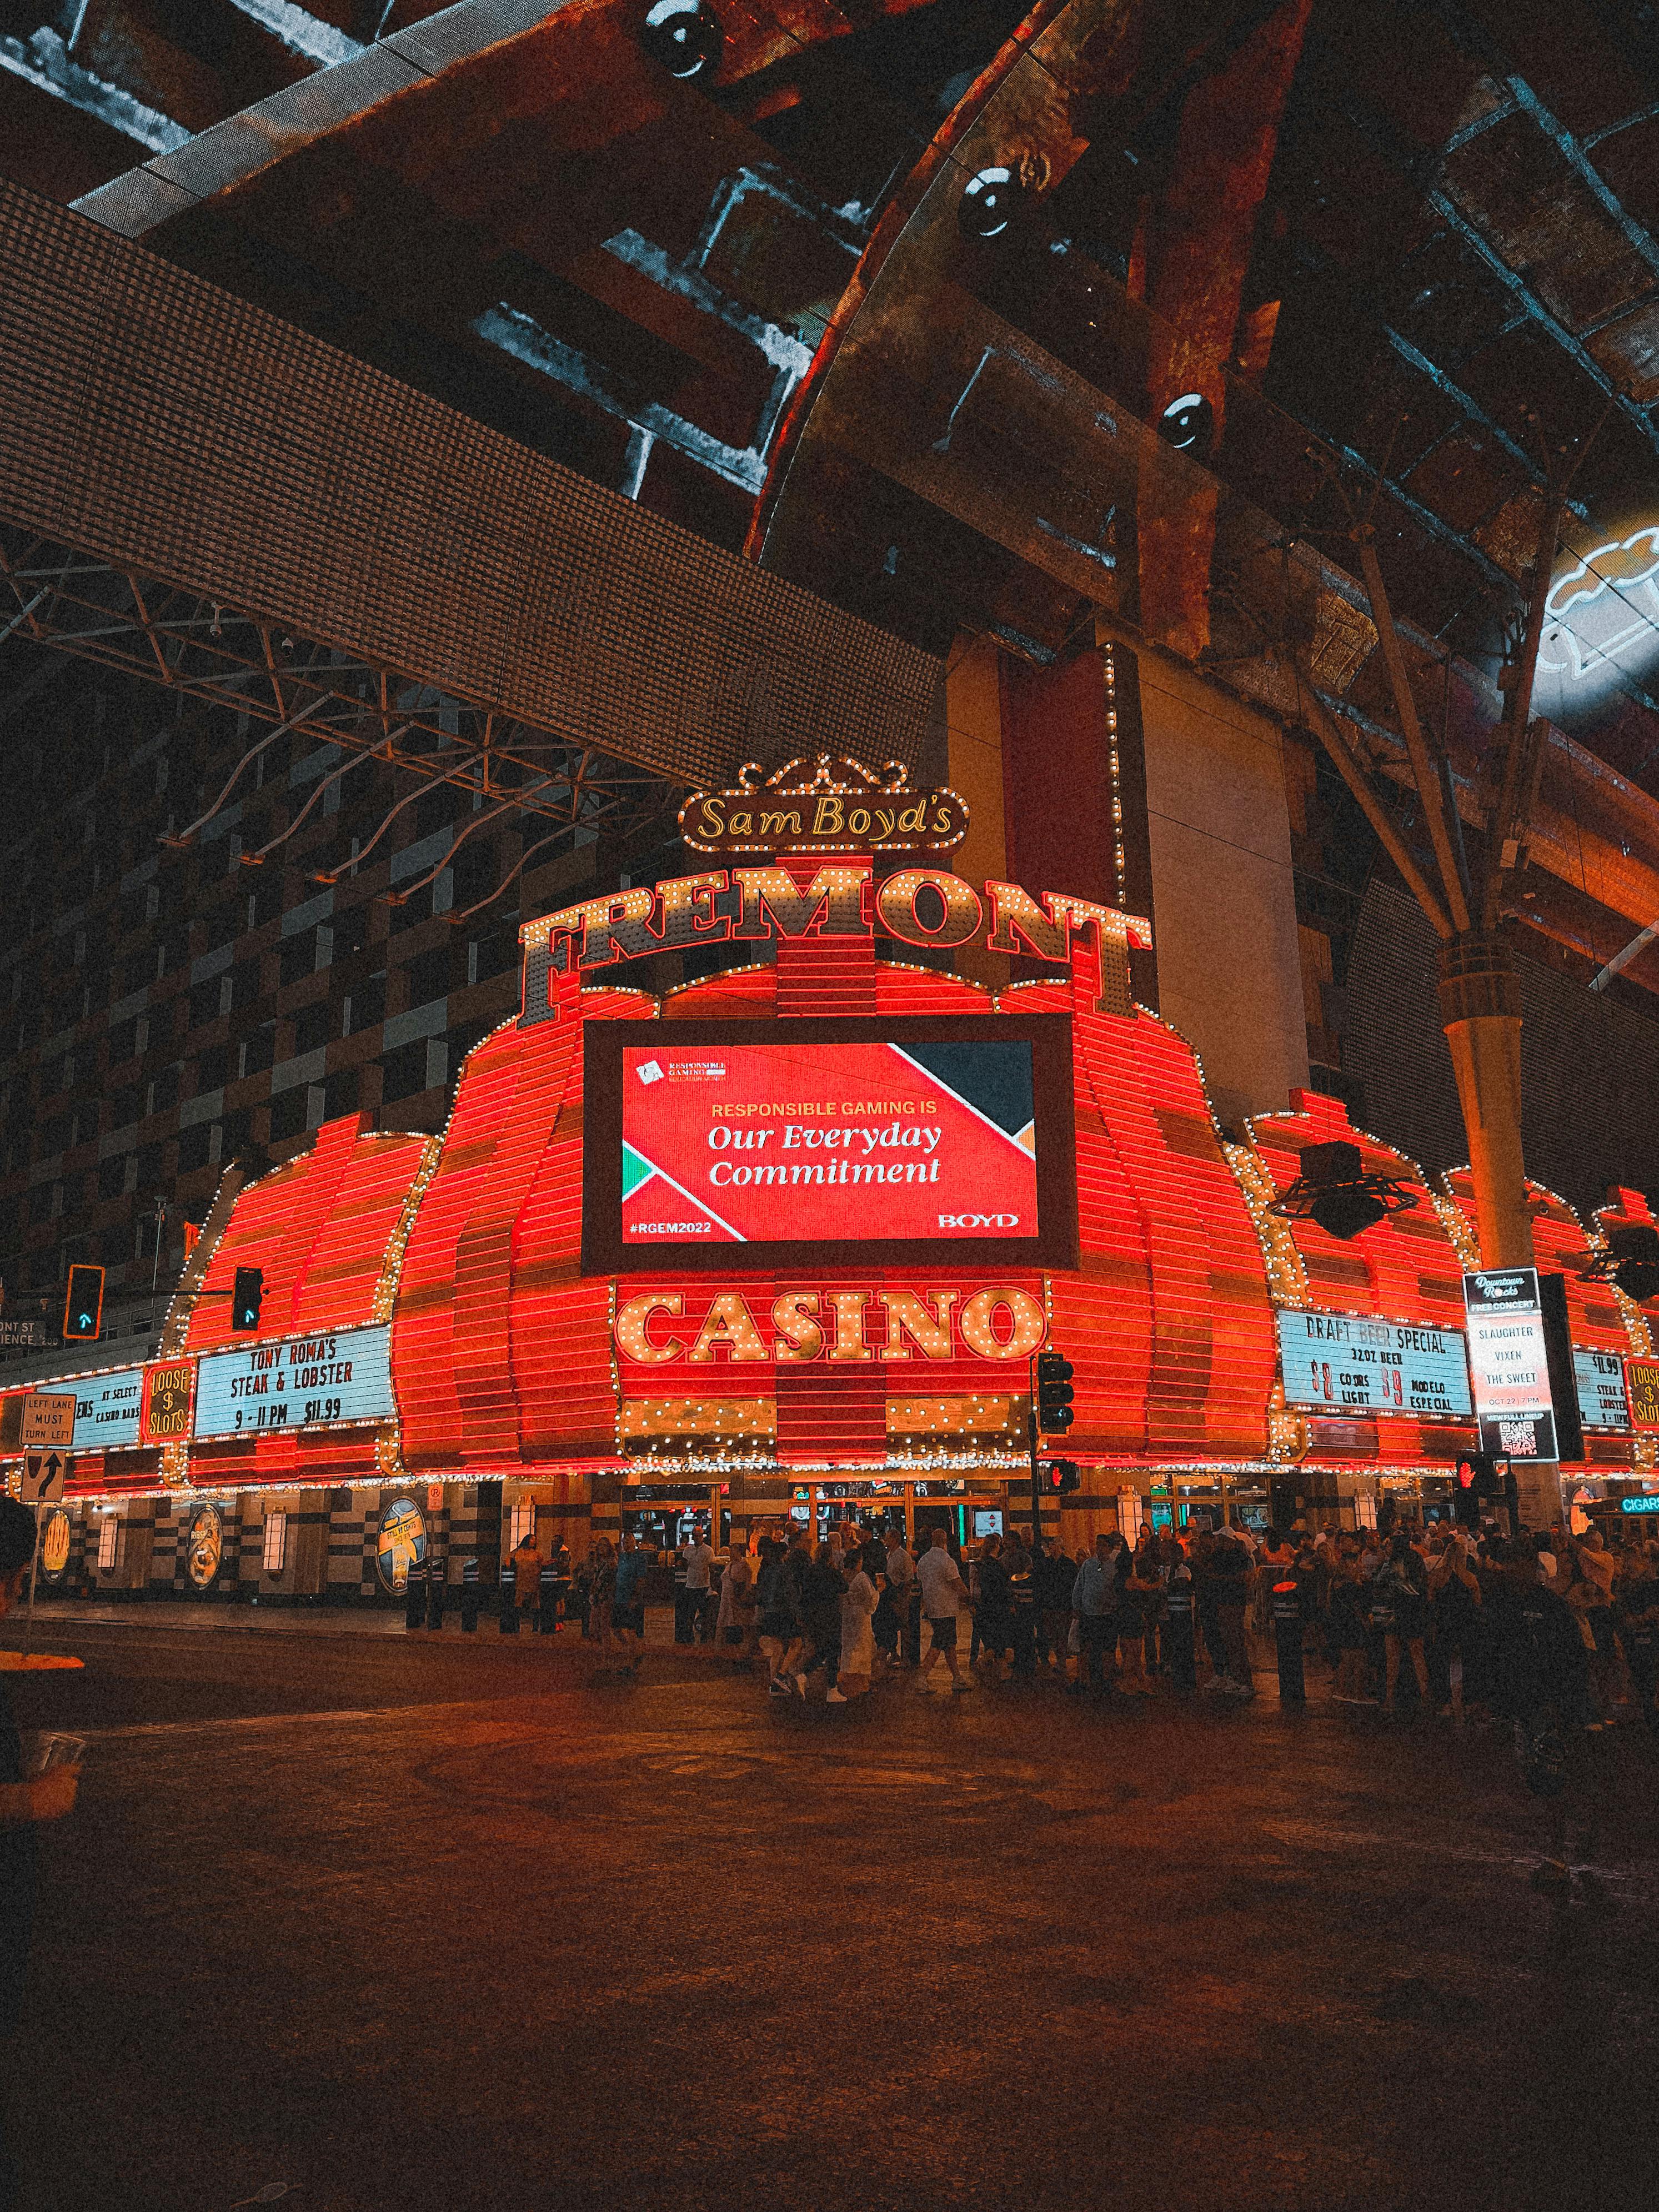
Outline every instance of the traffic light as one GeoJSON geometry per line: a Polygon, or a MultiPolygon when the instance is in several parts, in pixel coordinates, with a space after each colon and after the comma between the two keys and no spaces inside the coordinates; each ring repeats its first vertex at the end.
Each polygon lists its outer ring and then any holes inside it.
{"type": "Polygon", "coordinates": [[[231,1327],[234,1333],[256,1332],[259,1326],[264,1285],[263,1270],[257,1267],[240,1267],[235,1270],[233,1291],[231,1327]]]}
{"type": "Polygon", "coordinates": [[[1074,1372],[1072,1364],[1056,1351],[1041,1352],[1036,1358],[1036,1425],[1041,1431],[1064,1431],[1073,1424],[1072,1378],[1074,1372]]]}
{"type": "Polygon", "coordinates": [[[1042,1471],[1047,1492],[1055,1495],[1067,1495],[1078,1490],[1080,1483],[1080,1471],[1077,1464],[1066,1459],[1042,1462],[1042,1471]]]}
{"type": "Polygon", "coordinates": [[[62,1334],[65,1340],[96,1340],[100,1334],[106,1270],[100,1266],[77,1263],[70,1267],[62,1334]]]}

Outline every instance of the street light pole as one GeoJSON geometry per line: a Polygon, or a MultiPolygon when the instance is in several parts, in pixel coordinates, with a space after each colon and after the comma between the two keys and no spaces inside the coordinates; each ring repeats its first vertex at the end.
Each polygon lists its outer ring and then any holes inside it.
{"type": "Polygon", "coordinates": [[[159,1261],[162,1232],[167,1212],[167,1200],[163,1195],[157,1194],[155,1200],[155,1240],[152,1278],[152,1305],[151,1325],[154,1326],[154,1310],[159,1278],[159,1261]]]}

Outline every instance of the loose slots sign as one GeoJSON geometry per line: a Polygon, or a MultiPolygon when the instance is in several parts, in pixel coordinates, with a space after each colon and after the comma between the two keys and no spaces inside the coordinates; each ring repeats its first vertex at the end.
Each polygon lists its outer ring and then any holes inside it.
{"type": "Polygon", "coordinates": [[[1030,1238],[1038,1233],[1036,1142],[1031,1048],[1026,1042],[730,1045],[691,1049],[628,1046],[623,1052],[623,1242],[630,1244],[700,1244],[848,1239],[1030,1238]]]}

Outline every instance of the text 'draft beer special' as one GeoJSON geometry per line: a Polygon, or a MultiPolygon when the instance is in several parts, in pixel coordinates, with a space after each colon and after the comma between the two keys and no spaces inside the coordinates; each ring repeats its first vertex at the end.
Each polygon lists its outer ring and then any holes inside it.
{"type": "Polygon", "coordinates": [[[194,1429],[198,1437],[334,1424],[363,1423],[392,1418],[395,1410],[390,1380],[390,1328],[381,1325],[249,1346],[205,1356],[199,1361],[194,1429]]]}
{"type": "Polygon", "coordinates": [[[1297,1310],[1279,1312],[1278,1322],[1285,1398],[1290,1404],[1310,1407],[1352,1407],[1373,1412],[1468,1419],[1472,1407],[1464,1339],[1457,1331],[1397,1323],[1366,1316],[1297,1310]]]}
{"type": "Polygon", "coordinates": [[[738,1045],[690,1050],[629,1047],[623,1051],[622,1232],[625,1243],[738,1243],[859,1237],[917,1240],[973,1236],[1031,1238],[1039,1227],[1031,1047],[1017,1042],[945,1044],[738,1045]]]}

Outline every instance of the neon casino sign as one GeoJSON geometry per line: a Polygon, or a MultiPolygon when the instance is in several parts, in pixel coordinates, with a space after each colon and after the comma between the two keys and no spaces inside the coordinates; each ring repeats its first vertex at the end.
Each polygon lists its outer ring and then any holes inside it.
{"type": "Polygon", "coordinates": [[[1546,622],[1538,659],[1539,673],[1555,678],[1553,705],[1564,714],[1595,703],[1625,676],[1641,676],[1659,657],[1659,523],[1650,522],[1572,559],[1557,577],[1546,600],[1546,622]]]}

